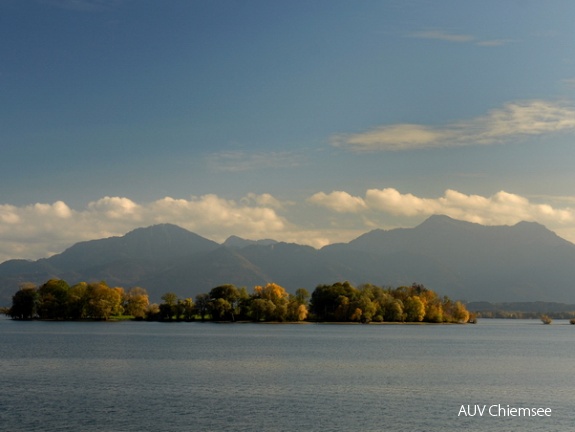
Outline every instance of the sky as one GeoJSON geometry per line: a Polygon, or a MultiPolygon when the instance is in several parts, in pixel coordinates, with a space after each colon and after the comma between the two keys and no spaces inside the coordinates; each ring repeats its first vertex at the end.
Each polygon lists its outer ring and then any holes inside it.
{"type": "Polygon", "coordinates": [[[0,0],[0,262],[14,258],[37,259],[58,253],[79,241],[122,235],[134,228],[170,222],[221,243],[231,234],[250,239],[270,238],[315,246],[348,241],[370,230],[416,226],[431,215],[442,214],[483,225],[512,225],[523,220],[541,223],[567,240],[575,242],[575,6],[571,0],[535,1],[361,0],[0,0]]]}

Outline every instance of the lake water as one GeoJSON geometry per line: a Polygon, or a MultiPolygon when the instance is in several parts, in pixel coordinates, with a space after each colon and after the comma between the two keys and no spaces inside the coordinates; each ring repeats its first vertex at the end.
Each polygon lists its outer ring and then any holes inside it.
{"type": "Polygon", "coordinates": [[[341,325],[319,324],[294,325],[120,322],[19,322],[0,319],[0,430],[13,432],[156,431],[502,431],[569,431],[575,423],[575,327],[560,320],[546,326],[537,321],[482,320],[476,325],[341,325]],[[551,408],[551,417],[490,416],[488,410],[491,405],[551,408]],[[463,416],[461,407],[487,406],[482,416],[463,416]]]}

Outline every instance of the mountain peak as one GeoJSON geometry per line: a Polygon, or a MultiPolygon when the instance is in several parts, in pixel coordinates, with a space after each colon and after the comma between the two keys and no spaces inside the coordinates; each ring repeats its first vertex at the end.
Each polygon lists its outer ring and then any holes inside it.
{"type": "MultiPolygon", "coordinates": [[[[408,285],[414,282],[422,283],[440,293],[464,300],[515,301],[532,301],[536,300],[574,302],[575,293],[571,288],[575,275],[575,246],[538,223],[522,222],[512,226],[486,226],[454,219],[444,215],[434,215],[415,228],[375,229],[347,243],[333,244],[317,250],[312,247],[266,240],[248,240],[232,235],[221,245],[172,224],[160,224],[134,230],[123,236],[78,243],[60,254],[34,262],[14,261],[0,264],[0,286],[16,286],[23,281],[42,283],[53,277],[60,277],[70,282],[100,280],[126,287],[136,285],[145,287],[154,299],[169,290],[190,297],[221,283],[230,283],[247,286],[273,280],[292,290],[301,287],[311,288],[319,283],[341,280],[348,280],[355,284],[367,282],[392,286],[408,285]]],[[[9,293],[0,289],[0,304],[10,302],[9,293]]]]}
{"type": "Polygon", "coordinates": [[[173,224],[167,223],[163,223],[161,224],[157,224],[146,227],[137,228],[127,233],[123,237],[127,237],[141,235],[169,235],[180,234],[184,235],[193,233],[183,228],[173,224]]]}
{"type": "Polygon", "coordinates": [[[190,255],[194,253],[210,251],[220,246],[217,243],[172,224],[160,224],[136,229],[120,237],[112,237],[82,242],[75,244],[61,253],[46,259],[51,265],[64,270],[75,268],[83,269],[122,260],[170,260],[181,256],[190,255]]]}
{"type": "Polygon", "coordinates": [[[226,239],[223,245],[229,248],[236,249],[241,249],[251,245],[266,246],[272,245],[278,243],[278,242],[272,239],[268,239],[252,240],[246,239],[233,235],[226,239]]]}
{"type": "Polygon", "coordinates": [[[433,215],[428,218],[419,225],[418,224],[417,228],[428,227],[451,227],[467,225],[479,225],[473,223],[460,220],[454,219],[446,215],[440,214],[436,214],[438,215],[433,215]]]}

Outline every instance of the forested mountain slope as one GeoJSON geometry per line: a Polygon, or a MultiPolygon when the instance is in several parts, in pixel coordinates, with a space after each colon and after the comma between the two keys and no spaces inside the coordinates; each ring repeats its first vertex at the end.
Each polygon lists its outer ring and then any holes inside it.
{"type": "Polygon", "coordinates": [[[314,289],[317,285],[347,280],[356,285],[367,282],[383,286],[410,285],[416,281],[440,293],[460,300],[501,302],[550,301],[575,303],[575,245],[559,237],[540,224],[524,222],[511,226],[485,226],[455,220],[445,216],[432,216],[415,228],[371,231],[347,243],[329,245],[319,250],[306,246],[272,241],[254,241],[233,237],[221,245],[174,225],[166,224],[136,229],[123,236],[78,243],[57,255],[36,261],[12,260],[0,264],[0,305],[7,305],[19,284],[25,282],[42,283],[51,278],[62,278],[70,282],[104,280],[109,284],[126,287],[141,286],[147,289],[153,302],[169,291],[188,298],[225,282],[248,287],[274,281],[293,292],[298,288],[314,289]]]}

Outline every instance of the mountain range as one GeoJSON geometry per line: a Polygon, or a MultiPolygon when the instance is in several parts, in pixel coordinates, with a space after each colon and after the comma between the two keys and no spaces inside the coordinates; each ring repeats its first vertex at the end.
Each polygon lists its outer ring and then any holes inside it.
{"type": "Polygon", "coordinates": [[[51,278],[62,278],[70,283],[105,280],[110,286],[143,286],[156,303],[164,293],[173,292],[182,297],[193,297],[221,284],[230,283],[249,288],[269,282],[276,282],[292,292],[303,287],[312,292],[318,284],[328,284],[346,280],[356,285],[367,282],[382,286],[396,286],[420,283],[442,295],[466,301],[513,302],[539,301],[575,303],[575,245],[561,238],[540,224],[523,221],[513,226],[487,226],[455,220],[446,216],[433,216],[416,227],[387,230],[375,229],[347,243],[332,244],[319,249],[308,246],[271,240],[248,240],[232,235],[222,245],[169,223],[134,230],[121,237],[114,237],[77,243],[59,254],[35,261],[9,260],[0,264],[0,306],[10,304],[12,296],[22,282],[42,283],[51,278]]]}

